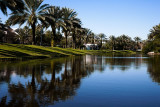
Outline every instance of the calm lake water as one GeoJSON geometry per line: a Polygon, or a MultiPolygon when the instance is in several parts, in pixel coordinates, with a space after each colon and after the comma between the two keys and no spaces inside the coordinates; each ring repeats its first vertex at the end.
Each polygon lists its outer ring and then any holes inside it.
{"type": "Polygon", "coordinates": [[[69,57],[65,58],[33,60],[25,61],[0,61],[0,107],[7,106],[18,107],[16,106],[24,107],[22,106],[31,107],[45,106],[66,107],[108,107],[106,106],[113,107],[126,106],[133,107],[137,106],[142,107],[160,107],[160,57],[156,56],[149,57],[140,55],[128,56],[97,56],[85,55],[87,56],[69,57]]]}

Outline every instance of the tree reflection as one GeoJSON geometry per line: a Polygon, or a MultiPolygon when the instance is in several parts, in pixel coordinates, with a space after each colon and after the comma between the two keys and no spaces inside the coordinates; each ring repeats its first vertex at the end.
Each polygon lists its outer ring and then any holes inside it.
{"type": "Polygon", "coordinates": [[[126,58],[106,58],[103,56],[88,55],[84,56],[74,57],[55,59],[50,59],[23,61],[17,61],[11,62],[7,61],[2,63],[1,61],[0,64],[0,82],[4,82],[8,84],[8,95],[7,93],[5,97],[0,95],[1,100],[0,101],[0,107],[5,106],[29,106],[27,107],[35,106],[33,107],[40,106],[46,106],[51,104],[52,105],[60,101],[64,101],[71,98],[76,95],[76,91],[80,86],[82,78],[84,78],[92,74],[96,70],[101,72],[104,71],[106,66],[110,66],[111,71],[112,70],[116,67],[119,69],[124,70],[129,69],[129,68],[132,64],[135,66],[141,64],[142,59],[138,59],[126,58]],[[19,83],[14,82],[13,77],[12,79],[13,74],[17,78],[19,75],[20,81],[17,82],[19,83]],[[21,81],[21,77],[27,79],[27,81],[21,81]],[[120,68],[118,67],[121,66],[120,68]]]}
{"type": "Polygon", "coordinates": [[[80,84],[82,78],[88,76],[92,71],[93,73],[94,69],[87,69],[87,72],[86,70],[86,66],[83,60],[83,57],[71,57],[73,58],[68,58],[49,60],[40,60],[19,62],[10,64],[6,64],[6,66],[1,66],[1,71],[5,70],[8,76],[2,80],[8,83],[8,90],[9,96],[4,96],[0,101],[0,106],[30,106],[28,107],[35,106],[33,107],[40,106],[45,106],[50,104],[54,104],[56,102],[68,99],[75,95],[76,95],[76,90],[79,88],[80,84]],[[28,82],[19,81],[18,83],[13,83],[11,76],[13,75],[12,71],[14,71],[15,75],[18,76],[23,76],[28,79],[28,82]],[[46,75],[49,74],[51,78],[44,78],[44,75],[46,75]],[[5,67],[10,68],[12,69],[6,71],[5,67]],[[61,76],[57,77],[58,74],[62,75],[61,76]]]}
{"type": "Polygon", "coordinates": [[[149,61],[148,59],[148,71],[150,75],[150,76],[154,82],[158,82],[160,85],[160,57],[158,56],[153,56],[152,59],[151,57],[149,61]]]}
{"type": "Polygon", "coordinates": [[[112,56],[105,58],[105,65],[108,65],[111,70],[114,70],[116,67],[116,69],[120,69],[122,71],[126,71],[132,67],[135,67],[133,68],[139,69],[139,68],[141,65],[144,59],[143,60],[142,55],[135,55],[137,56],[133,55],[127,56],[129,55],[125,56],[127,55],[116,56],[118,55],[112,55],[112,56]]]}

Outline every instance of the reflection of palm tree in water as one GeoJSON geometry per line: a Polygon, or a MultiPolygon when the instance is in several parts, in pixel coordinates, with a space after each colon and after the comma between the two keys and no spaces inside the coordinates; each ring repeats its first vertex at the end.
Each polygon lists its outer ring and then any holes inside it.
{"type": "Polygon", "coordinates": [[[159,56],[155,56],[153,57],[146,61],[149,61],[147,62],[148,66],[148,71],[150,75],[150,76],[154,82],[160,83],[160,65],[159,67],[160,63],[160,57],[159,56]]]}
{"type": "Polygon", "coordinates": [[[69,59],[67,58],[66,58],[62,60],[53,60],[49,62],[45,62],[45,61],[31,64],[27,67],[19,67],[19,66],[16,68],[21,70],[18,71],[22,76],[23,72],[26,76],[26,73],[22,69],[19,68],[24,68],[28,70],[27,72],[32,75],[32,77],[29,82],[25,84],[21,83],[21,81],[17,84],[11,84],[10,83],[8,93],[9,91],[10,96],[8,96],[9,99],[11,99],[8,103],[7,98],[7,96],[0,100],[1,101],[0,106],[1,107],[2,103],[5,106],[11,106],[9,105],[16,106],[35,106],[33,107],[40,106],[45,106],[49,104],[53,104],[58,101],[65,100],[70,98],[76,94],[76,89],[78,89],[80,85],[81,79],[81,78],[85,77],[95,70],[91,66],[92,69],[88,69],[89,68],[90,68],[88,64],[87,66],[89,67],[86,69],[86,63],[85,65],[83,57],[74,57],[69,59]],[[48,80],[48,78],[43,79],[42,76],[41,70],[42,70],[48,74],[51,74],[51,80],[48,80]],[[61,79],[56,77],[56,73],[60,71],[63,70],[65,71],[61,73],[61,79]],[[64,69],[62,69],[62,65],[64,65],[64,69]],[[70,69],[67,68],[69,67],[70,69]]]}
{"type": "Polygon", "coordinates": [[[12,100],[7,104],[7,96],[3,97],[1,101],[0,106],[7,106],[11,107],[9,106],[15,107],[26,106],[30,107],[34,105],[34,107],[37,107],[38,105],[38,104],[35,98],[36,89],[37,87],[36,88],[35,77],[35,67],[33,67],[32,70],[32,78],[31,82],[30,82],[25,86],[19,82],[18,84],[9,84],[9,88],[8,92],[9,92],[11,96],[10,96],[12,100]]]}

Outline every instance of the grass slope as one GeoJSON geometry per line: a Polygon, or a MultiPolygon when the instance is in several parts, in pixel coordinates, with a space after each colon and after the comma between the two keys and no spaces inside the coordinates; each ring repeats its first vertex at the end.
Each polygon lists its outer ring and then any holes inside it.
{"type": "Polygon", "coordinates": [[[23,57],[24,58],[50,58],[57,57],[68,56],[79,55],[83,55],[84,53],[79,51],[79,52],[73,50],[60,48],[56,47],[53,48],[49,47],[38,46],[32,45],[27,45],[11,44],[1,44],[0,47],[0,58],[19,58],[23,57]]]}
{"type": "Polygon", "coordinates": [[[57,57],[72,56],[78,55],[91,54],[97,54],[101,55],[99,54],[114,53],[133,53],[129,51],[114,51],[98,50],[92,50],[90,51],[86,50],[82,50],[67,48],[67,49],[55,47],[54,48],[48,47],[38,46],[32,45],[28,45],[12,44],[0,44],[0,58],[53,58],[57,57]]]}

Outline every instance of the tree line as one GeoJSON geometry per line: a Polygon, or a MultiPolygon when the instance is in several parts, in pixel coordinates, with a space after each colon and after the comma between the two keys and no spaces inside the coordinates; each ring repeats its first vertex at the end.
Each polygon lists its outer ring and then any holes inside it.
{"type": "Polygon", "coordinates": [[[82,27],[82,21],[77,17],[78,13],[72,9],[66,7],[52,6],[48,4],[43,4],[43,0],[1,0],[0,2],[0,6],[1,10],[4,15],[7,15],[7,8],[11,10],[12,11],[6,23],[7,26],[10,26],[18,24],[20,28],[15,31],[19,34],[14,38],[15,43],[28,44],[39,45],[48,46],[50,45],[51,47],[58,46],[67,48],[71,47],[76,48],[81,48],[79,49],[86,47],[83,45],[89,43],[92,44],[98,44],[98,49],[127,50],[136,50],[141,48],[141,40],[138,36],[132,40],[129,36],[125,35],[122,35],[118,37],[116,37],[112,35],[107,38],[107,36],[103,33],[97,34],[93,33],[90,29],[82,27]],[[27,25],[20,27],[25,24],[27,25]]]}

